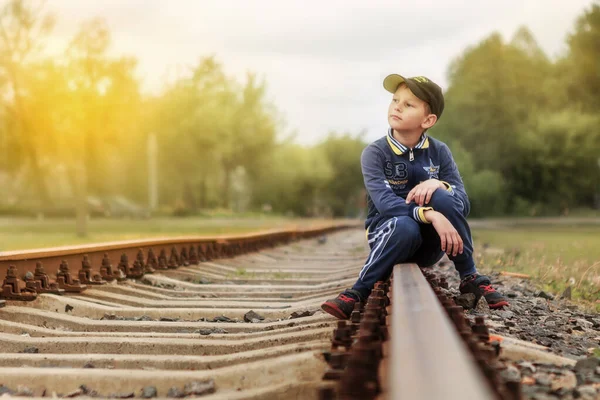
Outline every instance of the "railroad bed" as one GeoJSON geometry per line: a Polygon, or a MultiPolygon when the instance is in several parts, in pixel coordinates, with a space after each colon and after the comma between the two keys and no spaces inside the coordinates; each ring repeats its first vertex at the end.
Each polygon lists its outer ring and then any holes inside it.
{"type": "Polygon", "coordinates": [[[428,282],[416,265],[396,265],[392,282],[380,282],[367,303],[355,311],[350,322],[339,322],[319,309],[322,302],[353,284],[368,252],[362,230],[339,224],[300,231],[274,231],[263,234],[125,242],[107,245],[0,254],[0,273],[7,275],[2,295],[13,300],[0,301],[0,393],[33,397],[167,398],[193,396],[209,399],[431,399],[518,399],[521,381],[505,380],[500,373],[505,367],[497,360],[482,318],[472,325],[452,302],[445,280],[427,272],[428,282]]]}
{"type": "MultiPolygon", "coordinates": [[[[321,353],[330,347],[332,330],[337,321],[318,310],[321,303],[352,282],[364,259],[364,234],[357,230],[332,233],[336,228],[320,228],[298,233],[271,233],[261,236],[247,235],[209,240],[178,240],[105,246],[100,249],[88,246],[84,250],[60,249],[25,256],[20,253],[4,254],[0,267],[10,275],[4,292],[14,298],[35,296],[34,301],[6,300],[0,312],[0,393],[7,391],[32,396],[79,396],[124,397],[201,395],[207,399],[229,399],[316,398],[322,376],[327,366],[321,353]],[[39,260],[49,279],[48,288],[74,290],[61,295],[27,293],[23,279],[26,271],[33,274],[39,260]],[[141,247],[144,263],[148,265],[148,248],[152,248],[157,258],[153,273],[140,274],[133,268],[147,268],[132,263],[141,247]],[[112,282],[101,284],[99,268],[105,252],[111,262],[112,282]],[[90,261],[85,289],[78,291],[81,263],[84,251],[90,261]],[[60,261],[69,260],[68,279],[63,272],[60,286],[53,283],[60,261]],[[118,267],[121,252],[129,253],[127,269],[118,267]],[[163,248],[167,256],[165,260],[158,259],[163,248]],[[128,272],[137,278],[121,279],[128,272]],[[262,248],[260,252],[241,253],[262,248]],[[18,265],[16,271],[8,265],[18,265]]],[[[33,286],[30,274],[28,286],[33,286]]]]}

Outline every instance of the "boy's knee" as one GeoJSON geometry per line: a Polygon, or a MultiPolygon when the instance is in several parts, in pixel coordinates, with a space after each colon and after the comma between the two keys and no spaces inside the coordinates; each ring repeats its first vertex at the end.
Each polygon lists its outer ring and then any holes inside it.
{"type": "Polygon", "coordinates": [[[394,239],[397,241],[410,241],[412,242],[421,241],[421,236],[419,223],[418,223],[413,219],[407,216],[400,217],[396,217],[396,227],[394,233],[394,239]]]}
{"type": "Polygon", "coordinates": [[[433,194],[430,201],[427,205],[433,207],[434,210],[439,212],[445,215],[449,215],[454,212],[458,212],[462,211],[458,209],[458,201],[448,192],[444,190],[436,190],[433,194]]]}

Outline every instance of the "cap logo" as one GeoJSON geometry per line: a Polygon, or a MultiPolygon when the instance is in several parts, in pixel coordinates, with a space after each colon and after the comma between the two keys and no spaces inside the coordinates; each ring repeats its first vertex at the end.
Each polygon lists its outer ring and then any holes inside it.
{"type": "Polygon", "coordinates": [[[427,77],[422,76],[418,76],[413,78],[412,79],[420,83],[426,83],[430,81],[426,78],[427,77]]]}

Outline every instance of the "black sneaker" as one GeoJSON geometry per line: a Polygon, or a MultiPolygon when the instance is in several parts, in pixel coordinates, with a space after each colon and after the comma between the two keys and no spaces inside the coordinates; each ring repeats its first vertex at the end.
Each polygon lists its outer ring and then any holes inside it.
{"type": "Polygon", "coordinates": [[[464,294],[467,293],[474,293],[476,297],[475,305],[482,296],[485,297],[488,304],[491,309],[498,309],[510,305],[506,298],[492,287],[490,279],[486,276],[477,274],[473,274],[462,279],[459,288],[460,292],[464,294]]]}
{"type": "Polygon", "coordinates": [[[339,319],[349,319],[352,312],[354,308],[354,304],[358,302],[360,297],[355,293],[351,293],[354,291],[345,291],[333,299],[328,300],[322,304],[321,308],[326,312],[334,316],[339,319]]]}

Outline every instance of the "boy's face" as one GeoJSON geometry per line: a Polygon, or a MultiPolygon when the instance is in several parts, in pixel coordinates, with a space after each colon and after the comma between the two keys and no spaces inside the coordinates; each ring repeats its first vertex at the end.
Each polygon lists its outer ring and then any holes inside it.
{"type": "Polygon", "coordinates": [[[391,128],[399,132],[411,132],[420,130],[422,131],[429,128],[434,125],[437,118],[434,114],[429,113],[429,108],[427,103],[415,96],[405,84],[401,84],[394,94],[388,110],[388,121],[391,128]]]}

